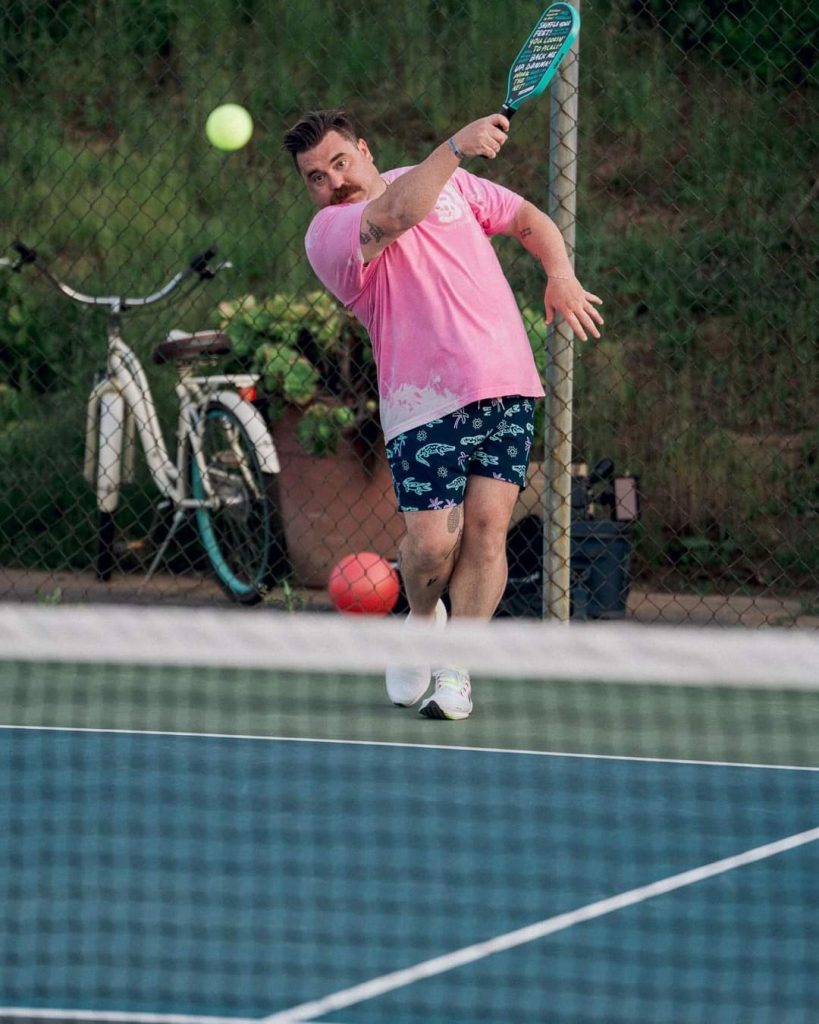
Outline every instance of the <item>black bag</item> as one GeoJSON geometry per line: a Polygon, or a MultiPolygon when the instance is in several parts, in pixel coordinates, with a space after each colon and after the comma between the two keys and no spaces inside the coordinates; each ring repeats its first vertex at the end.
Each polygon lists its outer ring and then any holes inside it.
{"type": "Polygon", "coordinates": [[[512,525],[507,536],[508,575],[507,584],[496,614],[497,617],[543,617],[543,522],[539,516],[529,515],[512,525]]]}

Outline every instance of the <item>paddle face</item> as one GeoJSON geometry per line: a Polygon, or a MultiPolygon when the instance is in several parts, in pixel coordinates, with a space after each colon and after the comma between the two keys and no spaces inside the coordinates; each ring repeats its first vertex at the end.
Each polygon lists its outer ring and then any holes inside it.
{"type": "Polygon", "coordinates": [[[540,18],[509,70],[506,98],[500,111],[507,117],[512,117],[522,103],[539,95],[545,91],[563,59],[570,49],[579,31],[580,21],[578,12],[569,3],[560,2],[550,5],[540,18]]]}

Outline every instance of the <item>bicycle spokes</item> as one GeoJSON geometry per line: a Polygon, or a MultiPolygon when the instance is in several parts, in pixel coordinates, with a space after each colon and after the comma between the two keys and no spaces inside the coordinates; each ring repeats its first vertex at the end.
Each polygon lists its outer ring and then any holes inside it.
{"type": "Polygon", "coordinates": [[[215,401],[206,410],[201,429],[201,451],[190,460],[190,479],[193,498],[197,501],[196,520],[204,548],[223,587],[238,601],[257,600],[268,584],[269,560],[273,538],[269,503],[266,496],[265,479],[257,459],[254,446],[245,429],[233,412],[215,401]]]}

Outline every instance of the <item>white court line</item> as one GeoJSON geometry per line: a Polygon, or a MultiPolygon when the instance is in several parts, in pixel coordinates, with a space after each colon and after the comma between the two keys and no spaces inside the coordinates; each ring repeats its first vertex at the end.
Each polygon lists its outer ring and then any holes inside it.
{"type": "Polygon", "coordinates": [[[292,1007],[264,1018],[263,1024],[295,1024],[314,1020],[327,1014],[374,998],[398,989],[558,932],[579,924],[691,885],[701,881],[819,840],[819,826],[750,850],[666,878],[493,938],[382,976],[311,1002],[292,1007]]]}
{"type": "Polygon", "coordinates": [[[229,740],[269,743],[273,742],[357,746],[473,753],[518,755],[523,756],[663,764],[802,772],[819,772],[819,766],[786,765],[751,762],[741,762],[644,756],[583,753],[567,751],[545,751],[530,749],[486,747],[473,746],[332,738],[273,736],[259,734],[213,733],[164,730],[144,730],[90,727],[21,725],[0,723],[0,730],[113,735],[124,735],[229,740]]]}
{"type": "Polygon", "coordinates": [[[251,1019],[196,1015],[134,1013],[11,1007],[0,1007],[0,1018],[92,1021],[101,1024],[298,1024],[371,999],[394,990],[539,939],[576,925],[744,866],[819,840],[819,826],[715,862],[695,868],[496,937],[485,942],[472,945],[329,995],[321,999],[299,1005],[258,1020],[251,1019]]]}

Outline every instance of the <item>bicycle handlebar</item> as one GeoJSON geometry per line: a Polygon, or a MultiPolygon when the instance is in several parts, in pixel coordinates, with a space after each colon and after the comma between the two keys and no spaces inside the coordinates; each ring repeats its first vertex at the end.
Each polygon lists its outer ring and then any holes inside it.
{"type": "Polygon", "coordinates": [[[20,272],[25,265],[30,263],[59,291],[68,298],[83,304],[109,307],[112,313],[119,313],[131,308],[151,305],[164,299],[177,289],[185,280],[195,275],[202,281],[212,279],[220,270],[229,268],[233,265],[228,261],[213,265],[212,261],[218,252],[216,246],[212,246],[192,259],[186,268],[179,272],[158,290],[144,297],[100,296],[87,295],[73,288],[53,275],[46,265],[41,261],[36,251],[28,247],[21,240],[15,240],[12,246],[19,256],[14,260],[4,258],[0,259],[0,266],[6,266],[15,272],[20,272]]]}
{"type": "Polygon", "coordinates": [[[209,263],[215,256],[217,251],[215,247],[211,247],[204,252],[196,256],[190,261],[189,268],[194,272],[200,274],[207,272],[209,263]]]}
{"type": "Polygon", "coordinates": [[[26,263],[32,262],[36,262],[36,253],[19,241],[15,241],[12,246],[18,253],[18,258],[13,260],[6,257],[0,258],[0,266],[6,266],[14,272],[19,272],[26,263]]]}

